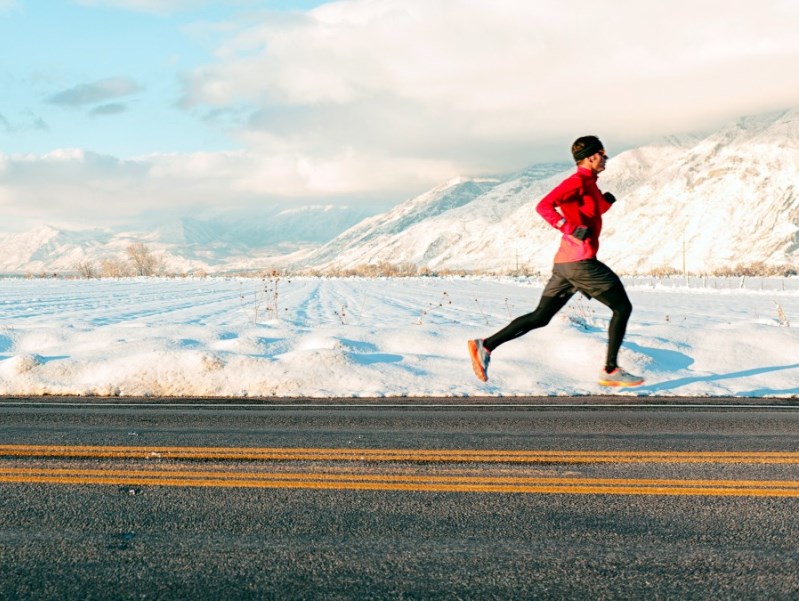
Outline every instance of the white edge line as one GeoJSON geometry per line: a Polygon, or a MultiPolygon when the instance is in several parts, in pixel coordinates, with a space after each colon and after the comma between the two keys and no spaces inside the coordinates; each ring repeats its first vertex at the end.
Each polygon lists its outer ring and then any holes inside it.
{"type": "Polygon", "coordinates": [[[622,403],[523,403],[457,404],[442,403],[430,404],[411,403],[399,404],[367,403],[188,403],[134,403],[106,403],[52,402],[38,401],[26,402],[0,401],[0,407],[82,407],[86,408],[97,407],[108,408],[112,407],[127,408],[213,408],[217,409],[232,408],[266,409],[309,408],[329,409],[344,408],[368,408],[372,409],[389,408],[399,409],[410,408],[418,409],[429,408],[443,408],[466,409],[472,408],[487,409],[496,408],[500,409],[513,408],[662,408],[685,409],[784,409],[799,410],[799,405],[789,404],[731,404],[657,403],[638,403],[634,404],[622,403]]]}

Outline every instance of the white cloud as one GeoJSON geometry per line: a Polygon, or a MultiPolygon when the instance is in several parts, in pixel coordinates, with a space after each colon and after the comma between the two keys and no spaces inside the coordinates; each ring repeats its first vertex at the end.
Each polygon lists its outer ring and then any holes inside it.
{"type": "Polygon", "coordinates": [[[455,162],[465,170],[493,169],[543,158],[565,158],[572,137],[592,131],[620,144],[646,141],[651,136],[713,126],[741,114],[799,104],[799,79],[785,76],[799,60],[799,14],[791,2],[774,0],[738,5],[731,11],[727,3],[715,0],[698,3],[682,0],[672,2],[609,0],[599,3],[568,0],[486,2],[482,0],[353,0],[328,3],[300,16],[267,14],[241,22],[218,48],[216,61],[186,76],[183,105],[198,110],[251,107],[254,117],[240,128],[242,139],[251,139],[257,131],[279,139],[288,151],[301,156],[319,154],[321,144],[332,157],[345,151],[361,158],[377,154],[420,160],[455,162]],[[544,157],[556,140],[563,148],[559,155],[544,157]]]}
{"type": "MultiPolygon", "coordinates": [[[[387,190],[410,185],[420,190],[438,178],[439,173],[429,174],[429,163],[411,160],[401,161],[373,157],[366,161],[348,152],[325,160],[250,151],[152,155],[133,160],[126,160],[76,149],[58,149],[43,155],[24,154],[0,155],[0,204],[6,217],[3,230],[23,230],[42,223],[64,227],[113,226],[134,223],[150,215],[189,215],[208,209],[258,209],[270,204],[280,204],[320,199],[351,204],[370,200],[372,209],[387,199],[372,196],[374,183],[387,190]],[[380,174],[377,179],[370,177],[372,171],[380,174]]],[[[441,165],[440,169],[447,171],[451,166],[441,165]]]]}
{"type": "Polygon", "coordinates": [[[73,107],[81,107],[114,99],[123,98],[142,91],[142,86],[133,80],[126,78],[119,77],[103,79],[95,82],[80,84],[52,95],[46,100],[52,104],[73,107]]]}
{"type": "Polygon", "coordinates": [[[208,0],[74,0],[77,4],[85,6],[131,10],[159,14],[167,14],[195,8],[207,4],[208,0]]]}
{"type": "Polygon", "coordinates": [[[150,201],[143,193],[146,183],[146,170],[141,165],[75,149],[58,149],[44,155],[2,155],[0,175],[0,198],[4,199],[4,212],[10,217],[5,229],[23,229],[32,224],[44,223],[86,225],[135,215],[140,200],[145,203],[150,201]]]}

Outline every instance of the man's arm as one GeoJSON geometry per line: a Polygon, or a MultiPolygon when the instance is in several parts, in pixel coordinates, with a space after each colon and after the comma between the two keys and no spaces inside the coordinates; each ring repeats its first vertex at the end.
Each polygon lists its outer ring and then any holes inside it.
{"type": "Polygon", "coordinates": [[[536,209],[540,216],[553,227],[561,231],[565,234],[572,234],[580,224],[578,220],[573,219],[569,219],[567,215],[572,212],[561,208],[562,205],[579,200],[579,196],[581,188],[580,182],[575,182],[571,177],[556,187],[537,204],[536,209]]]}
{"type": "Polygon", "coordinates": [[[602,195],[604,201],[600,205],[600,212],[604,214],[613,204],[616,200],[615,196],[609,192],[603,192],[602,195]]]}

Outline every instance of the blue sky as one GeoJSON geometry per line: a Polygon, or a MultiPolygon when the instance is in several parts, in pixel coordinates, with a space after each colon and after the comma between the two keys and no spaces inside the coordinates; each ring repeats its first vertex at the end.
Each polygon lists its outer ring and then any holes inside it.
{"type": "Polygon", "coordinates": [[[211,26],[250,11],[305,11],[322,1],[212,2],[67,2],[55,0],[15,0],[0,13],[0,35],[4,48],[0,62],[3,97],[0,108],[7,135],[0,137],[0,151],[8,153],[43,153],[56,148],[80,148],[126,157],[157,152],[180,152],[220,150],[237,147],[222,131],[200,124],[197,116],[177,107],[181,92],[180,75],[213,61],[215,37],[211,26]],[[103,84],[117,82],[118,86],[109,85],[103,95],[103,84]],[[161,10],[151,10],[149,5],[165,7],[161,10]]]}
{"type": "Polygon", "coordinates": [[[163,210],[175,215],[232,209],[255,210],[264,204],[359,204],[382,210],[452,177],[509,172],[537,162],[566,161],[571,140],[588,132],[601,136],[611,155],[665,135],[712,129],[740,116],[799,106],[799,79],[793,75],[799,62],[799,4],[792,0],[765,0],[733,6],[722,0],[605,0],[599,3],[580,0],[349,0],[334,1],[215,0],[0,0],[0,210],[7,216],[0,228],[22,229],[44,223],[76,228],[91,224],[120,226],[163,210]]]}

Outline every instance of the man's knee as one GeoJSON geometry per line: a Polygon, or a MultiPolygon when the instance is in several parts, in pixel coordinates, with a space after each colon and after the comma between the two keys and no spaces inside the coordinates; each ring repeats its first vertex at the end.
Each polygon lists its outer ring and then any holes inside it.
{"type": "Polygon", "coordinates": [[[629,318],[632,312],[633,307],[631,303],[627,297],[621,301],[616,306],[612,307],[613,312],[618,314],[619,316],[629,318]]]}
{"type": "Polygon", "coordinates": [[[614,314],[624,317],[629,317],[632,312],[632,305],[623,287],[618,286],[611,289],[596,296],[595,298],[610,308],[614,314]]]}

